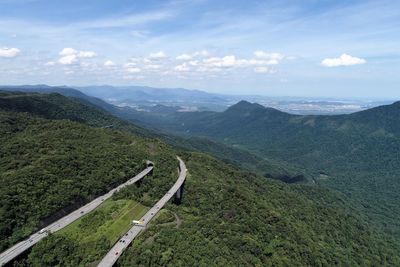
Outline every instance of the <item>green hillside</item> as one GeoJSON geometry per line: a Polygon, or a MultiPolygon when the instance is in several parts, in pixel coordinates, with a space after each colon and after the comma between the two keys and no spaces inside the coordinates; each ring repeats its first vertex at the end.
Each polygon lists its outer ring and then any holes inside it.
{"type": "MultiPolygon", "coordinates": [[[[188,153],[183,156],[189,170],[181,206],[170,203],[151,225],[122,256],[116,266],[334,266],[397,266],[400,262],[398,245],[386,235],[376,230],[374,226],[367,223],[359,211],[350,205],[348,199],[316,186],[300,185],[288,185],[235,169],[204,154],[188,153]]],[[[93,230],[89,230],[82,220],[80,228],[68,229],[69,235],[55,234],[35,246],[27,259],[18,262],[20,266],[91,266],[96,264],[109,247],[103,239],[87,244],[85,240],[95,238],[104,220],[100,213],[89,217],[93,230]],[[83,230],[83,237],[75,238],[83,230]],[[88,231],[94,231],[92,236],[87,235],[88,231]]],[[[126,193],[116,195],[115,199],[126,198],[126,193]]]]}
{"type": "MultiPolygon", "coordinates": [[[[242,101],[223,112],[170,113],[165,124],[161,123],[157,126],[171,132],[194,136],[202,136],[227,145],[243,148],[259,157],[266,157],[274,159],[284,165],[291,165],[300,166],[313,174],[315,182],[334,188],[343,192],[360,203],[369,215],[377,221],[390,233],[400,237],[400,209],[398,204],[400,200],[400,181],[398,177],[400,170],[400,158],[398,153],[400,146],[400,102],[348,115],[324,116],[306,116],[292,115],[259,105],[242,101]]],[[[145,121],[151,122],[151,118],[145,121]]]]}
{"type": "Polygon", "coordinates": [[[117,266],[396,266],[400,264],[396,244],[387,242],[386,237],[373,231],[356,210],[348,206],[348,199],[315,186],[293,185],[289,186],[234,169],[203,154],[191,153],[184,158],[190,173],[185,187],[184,200],[181,206],[168,206],[171,216],[163,216],[135,242],[133,246],[125,252],[119,261],[117,266]]]}
{"type": "MultiPolygon", "coordinates": [[[[119,129],[127,131],[144,136],[151,136],[150,132],[141,128],[118,119],[99,107],[88,102],[87,98],[78,98],[66,97],[57,93],[52,93],[44,94],[32,92],[18,92],[2,91],[0,87],[0,110],[18,112],[26,112],[39,117],[56,120],[65,119],[82,123],[96,127],[103,127],[119,129]]],[[[85,94],[77,94],[78,97],[85,94]]]]}
{"type": "MultiPolygon", "coordinates": [[[[132,135],[131,131],[120,131],[90,126],[92,121],[98,119],[95,115],[86,123],[77,122],[80,118],[68,118],[69,114],[80,114],[71,106],[55,106],[44,114],[32,105],[29,111],[17,112],[23,105],[18,108],[5,100],[0,113],[0,130],[1,146],[0,177],[3,186],[0,192],[1,202],[1,215],[0,228],[2,250],[29,234],[50,220],[67,212],[69,207],[76,207],[130,178],[143,168],[144,159],[155,161],[156,167],[153,177],[147,177],[141,187],[131,186],[115,194],[107,205],[96,211],[87,215],[74,225],[39,242],[26,257],[15,262],[15,266],[91,266],[101,259],[120,232],[127,226],[126,222],[142,211],[127,212],[130,206],[134,210],[134,200],[144,207],[150,207],[167,191],[177,177],[175,154],[182,155],[190,171],[185,187],[182,205],[168,204],[153,226],[141,235],[132,248],[124,254],[119,262],[121,266],[146,265],[265,265],[315,266],[332,265],[357,266],[396,266],[400,264],[400,248],[392,239],[369,222],[356,206],[346,197],[315,185],[290,185],[245,172],[215,159],[205,154],[177,151],[159,140],[132,135]],[[56,110],[64,110],[63,116],[56,116],[56,120],[43,118],[53,116],[56,110]],[[104,233],[101,228],[111,224],[114,220],[119,222],[104,233]]],[[[24,102],[34,102],[38,99],[36,94],[24,96],[24,102]]],[[[41,95],[45,102],[54,97],[64,97],[57,95],[41,95]]]]}
{"type": "MultiPolygon", "coordinates": [[[[35,86],[33,87],[17,87],[18,91],[0,91],[0,110],[20,112],[28,112],[34,115],[49,119],[67,119],[87,124],[91,126],[100,127],[108,127],[119,130],[125,131],[147,137],[158,138],[179,149],[195,150],[212,154],[222,160],[243,168],[263,174],[268,177],[278,178],[291,182],[306,180],[309,175],[306,170],[292,164],[285,164],[284,162],[273,160],[267,157],[260,157],[250,153],[243,149],[232,147],[203,138],[189,137],[189,138],[168,134],[155,130],[148,130],[138,127],[131,123],[126,122],[132,118],[132,114],[136,115],[141,113],[130,109],[120,109],[96,98],[87,96],[79,91],[69,88],[64,88],[35,86]],[[108,111],[121,118],[114,117],[108,111]]],[[[160,123],[161,126],[165,117],[157,113],[158,115],[149,115],[148,122],[154,124],[160,123]]],[[[163,114],[166,112],[165,108],[158,108],[153,108],[163,114]]],[[[131,120],[134,124],[137,120],[131,120]]]]}
{"type": "Polygon", "coordinates": [[[27,236],[45,224],[67,213],[72,208],[83,204],[134,176],[144,168],[146,159],[154,161],[157,165],[156,177],[153,183],[146,184],[145,188],[149,189],[149,200],[155,200],[160,197],[159,193],[167,189],[169,184],[174,181],[175,175],[171,174],[177,166],[174,152],[164,144],[156,140],[143,138],[126,133],[114,131],[109,129],[97,129],[81,124],[65,120],[54,121],[33,117],[25,113],[0,112],[0,141],[2,145],[0,149],[0,178],[2,185],[0,192],[1,204],[0,210],[1,218],[0,226],[1,240],[0,248],[3,250],[20,239],[27,236]]]}

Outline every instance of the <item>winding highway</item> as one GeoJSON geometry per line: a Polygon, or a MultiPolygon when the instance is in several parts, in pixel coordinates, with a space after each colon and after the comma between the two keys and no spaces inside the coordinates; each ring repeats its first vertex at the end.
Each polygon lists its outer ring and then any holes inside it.
{"type": "Polygon", "coordinates": [[[18,243],[12,247],[4,251],[0,255],[0,266],[4,265],[31,247],[42,239],[47,236],[49,232],[53,233],[63,228],[84,215],[97,208],[102,202],[111,197],[114,193],[127,186],[135,183],[144,177],[152,171],[153,167],[153,163],[149,162],[148,167],[141,172],[137,175],[126,182],[113,189],[107,193],[95,199],[89,203],[74,211],[51,224],[39,231],[33,234],[27,239],[18,243]]]}
{"type": "Polygon", "coordinates": [[[146,226],[151,220],[175,194],[183,184],[186,178],[187,169],[183,161],[178,157],[180,165],[180,173],[178,178],[174,185],[170,189],[145,215],[139,220],[143,222],[142,226],[137,224],[131,227],[125,235],[121,238],[119,240],[101,261],[98,265],[98,267],[109,267],[113,266],[123,252],[140,232],[145,229],[146,226]]]}

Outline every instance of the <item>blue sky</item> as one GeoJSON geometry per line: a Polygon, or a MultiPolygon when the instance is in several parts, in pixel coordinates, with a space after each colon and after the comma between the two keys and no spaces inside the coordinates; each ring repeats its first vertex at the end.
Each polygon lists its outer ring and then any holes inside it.
{"type": "Polygon", "coordinates": [[[159,87],[182,87],[222,93],[300,96],[322,96],[400,98],[400,1],[331,1],[327,0],[277,1],[180,0],[170,1],[122,1],[88,0],[84,1],[36,0],[0,0],[0,84],[22,84],[79,85],[105,84],[118,85],[145,85],[159,87]]]}

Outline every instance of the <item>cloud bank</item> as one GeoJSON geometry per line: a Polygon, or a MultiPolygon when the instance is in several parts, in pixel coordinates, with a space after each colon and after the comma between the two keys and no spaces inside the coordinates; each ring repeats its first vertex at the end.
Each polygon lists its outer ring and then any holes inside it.
{"type": "Polygon", "coordinates": [[[328,58],[324,59],[321,63],[322,66],[327,67],[332,67],[347,66],[351,66],[355,65],[364,64],[366,63],[366,60],[361,58],[351,56],[347,54],[342,54],[340,57],[336,58],[328,58]]]}
{"type": "Polygon", "coordinates": [[[21,51],[17,48],[12,48],[2,47],[4,48],[0,48],[0,57],[11,58],[16,57],[20,52],[21,51]]]}

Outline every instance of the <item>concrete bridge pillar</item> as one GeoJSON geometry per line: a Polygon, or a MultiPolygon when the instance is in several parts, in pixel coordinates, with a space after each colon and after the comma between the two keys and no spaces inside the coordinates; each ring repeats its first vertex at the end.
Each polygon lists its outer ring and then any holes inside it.
{"type": "Polygon", "coordinates": [[[175,195],[174,200],[173,202],[178,205],[181,204],[183,196],[184,185],[185,183],[184,181],[180,188],[176,191],[175,195]]]}
{"type": "Polygon", "coordinates": [[[151,161],[147,160],[146,163],[146,167],[153,167],[153,168],[149,173],[149,175],[153,175],[154,165],[155,164],[151,161]]]}

